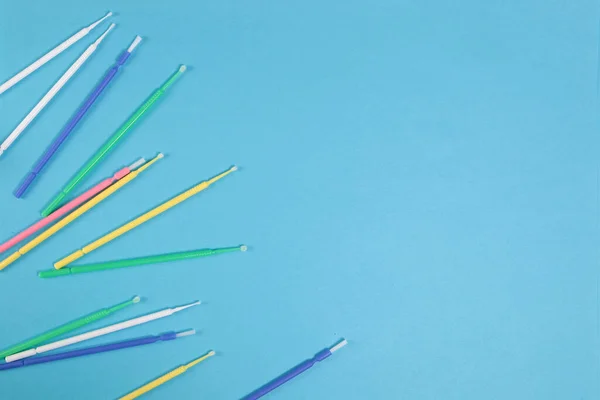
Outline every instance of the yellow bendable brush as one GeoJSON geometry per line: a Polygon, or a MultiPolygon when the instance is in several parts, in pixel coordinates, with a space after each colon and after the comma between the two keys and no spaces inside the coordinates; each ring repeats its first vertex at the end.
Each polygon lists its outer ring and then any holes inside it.
{"type": "Polygon", "coordinates": [[[117,238],[135,228],[152,219],[208,188],[212,184],[233,172],[237,170],[236,166],[233,167],[209,180],[204,181],[181,194],[176,196],[150,211],[138,217],[132,221],[124,225],[81,249],[76,251],[54,264],[55,269],[60,269],[66,266],[117,238]]]}
{"type": "Polygon", "coordinates": [[[50,228],[45,231],[30,242],[5,259],[0,264],[0,271],[2,270],[58,232],[75,220],[133,180],[142,172],[148,168],[157,161],[163,157],[163,153],[159,155],[136,170],[131,172],[123,178],[97,195],[82,206],[73,212],[50,228]]]}
{"type": "Polygon", "coordinates": [[[210,357],[215,355],[215,351],[211,351],[203,356],[185,365],[179,367],[149,383],[141,387],[121,398],[118,400],[131,400],[135,399],[167,382],[180,375],[186,372],[190,368],[196,365],[210,357]]]}

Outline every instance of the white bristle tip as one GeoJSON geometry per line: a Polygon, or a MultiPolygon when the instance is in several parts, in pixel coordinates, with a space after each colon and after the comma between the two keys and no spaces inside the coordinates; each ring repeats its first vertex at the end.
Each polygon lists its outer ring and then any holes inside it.
{"type": "Polygon", "coordinates": [[[142,40],[142,37],[138,35],[139,36],[136,36],[134,40],[129,47],[127,51],[127,52],[131,53],[137,46],[142,40]]]}
{"type": "Polygon", "coordinates": [[[159,153],[156,158],[159,159],[160,159],[164,158],[164,154],[163,153],[159,153]]]}
{"type": "Polygon", "coordinates": [[[238,167],[234,165],[231,169],[231,171],[237,171],[238,169],[238,167]]]}
{"type": "Polygon", "coordinates": [[[182,65],[179,69],[179,72],[185,72],[187,68],[187,66],[186,65],[182,65]]]}
{"type": "Polygon", "coordinates": [[[135,296],[132,301],[134,302],[132,303],[139,303],[141,301],[141,297],[139,296],[135,296]]]}
{"type": "Polygon", "coordinates": [[[248,246],[244,245],[243,244],[240,248],[240,249],[242,252],[246,252],[248,250],[248,246]]]}
{"type": "Polygon", "coordinates": [[[88,32],[92,30],[101,23],[108,18],[114,14],[112,12],[108,12],[108,13],[98,20],[90,25],[86,28],[88,32]]]}
{"type": "Polygon", "coordinates": [[[216,352],[214,350],[212,350],[206,355],[211,356],[217,355],[216,354],[216,352]]]}
{"type": "Polygon", "coordinates": [[[140,159],[136,161],[136,162],[129,166],[130,171],[131,170],[134,170],[141,166],[142,165],[146,163],[146,159],[144,158],[140,158],[140,159]]]}
{"type": "Polygon", "coordinates": [[[191,330],[184,331],[176,334],[176,337],[182,337],[194,335],[197,333],[195,329],[191,329],[191,330]]]}
{"type": "Polygon", "coordinates": [[[330,347],[330,352],[332,353],[342,348],[348,344],[347,340],[343,339],[343,340],[331,348],[330,347]]]}
{"type": "Polygon", "coordinates": [[[100,37],[96,40],[95,44],[97,45],[104,40],[105,37],[115,28],[116,24],[114,23],[113,22],[100,37]]]}

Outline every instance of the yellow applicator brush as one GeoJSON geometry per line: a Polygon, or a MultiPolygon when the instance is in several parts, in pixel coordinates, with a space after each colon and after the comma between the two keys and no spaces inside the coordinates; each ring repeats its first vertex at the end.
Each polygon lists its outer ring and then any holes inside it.
{"type": "Polygon", "coordinates": [[[181,366],[175,369],[151,382],[141,387],[121,398],[118,400],[133,400],[154,389],[173,379],[178,376],[186,372],[188,369],[213,356],[217,353],[211,351],[203,356],[187,364],[181,366]]]}
{"type": "Polygon", "coordinates": [[[150,211],[138,217],[132,221],[120,227],[81,249],[76,251],[64,258],[54,264],[55,269],[60,269],[66,266],[117,238],[135,228],[152,219],[208,188],[212,184],[237,170],[236,166],[233,167],[209,180],[204,181],[183,193],[167,201],[150,211]]]}
{"type": "Polygon", "coordinates": [[[5,259],[0,264],[0,271],[2,270],[39,245],[78,218],[136,178],[142,172],[159,160],[165,156],[161,153],[152,160],[148,162],[136,170],[131,172],[123,178],[97,195],[89,201],[50,228],[45,231],[30,242],[5,259]]]}

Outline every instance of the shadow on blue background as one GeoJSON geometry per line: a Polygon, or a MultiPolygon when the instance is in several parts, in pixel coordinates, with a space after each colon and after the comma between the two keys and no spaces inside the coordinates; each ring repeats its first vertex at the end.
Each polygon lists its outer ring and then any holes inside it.
{"type": "MultiPolygon", "coordinates": [[[[36,220],[42,207],[125,119],[182,62],[192,67],[84,184],[88,186],[139,158],[165,152],[166,158],[126,188],[0,274],[0,345],[6,346],[134,294],[147,298],[131,316],[200,298],[206,303],[197,309],[98,341],[103,342],[193,327],[202,333],[180,341],[0,373],[0,397],[25,399],[114,398],[212,348],[220,353],[147,397],[155,399],[238,399],[340,338],[348,338],[349,346],[268,397],[275,399],[594,399],[600,397],[598,282],[598,4],[594,1],[443,1],[253,2],[131,1],[121,4],[89,4],[59,0],[30,6],[22,2],[0,3],[0,81],[10,76],[73,32],[114,6],[118,27],[65,89],[0,160],[0,241],[36,220]],[[167,252],[248,244],[251,252],[62,279],[42,280],[35,276],[61,257],[234,163],[243,169],[196,197],[86,257],[85,263],[167,252]],[[124,70],[76,131],[24,201],[17,201],[10,193],[95,84],[137,33],[145,38],[124,70]]],[[[93,33],[0,98],[0,131],[7,135],[94,37],[93,33]]]]}

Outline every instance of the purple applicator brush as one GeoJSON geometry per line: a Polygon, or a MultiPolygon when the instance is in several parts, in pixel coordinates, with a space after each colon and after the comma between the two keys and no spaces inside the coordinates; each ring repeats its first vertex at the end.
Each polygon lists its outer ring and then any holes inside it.
{"type": "Polygon", "coordinates": [[[127,50],[122,53],[118,58],[115,64],[110,68],[101,81],[92,91],[88,96],[85,101],[64,127],[58,136],[50,145],[39,160],[25,177],[20,185],[14,192],[15,197],[20,198],[22,197],[37,177],[39,173],[43,170],[60,147],[66,140],[86,114],[102,93],[107,87],[130,56],[133,51],[142,40],[141,36],[137,36],[127,50]]]}
{"type": "Polygon", "coordinates": [[[151,344],[162,341],[174,340],[178,338],[193,335],[197,332],[194,330],[190,330],[178,333],[174,332],[169,332],[159,335],[154,335],[137,338],[119,342],[112,343],[59,353],[48,355],[23,359],[3,364],[0,364],[0,370],[5,370],[62,360],[95,354],[113,351],[128,348],[151,344]]]}
{"type": "Polygon", "coordinates": [[[347,345],[347,341],[344,339],[332,347],[323,350],[316,354],[313,358],[306,360],[280,376],[243,398],[243,400],[255,400],[262,397],[314,366],[318,362],[322,361],[332,355],[336,351],[347,345]]]}

